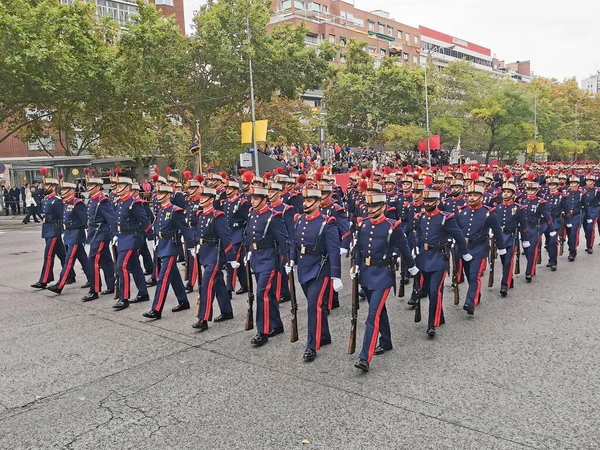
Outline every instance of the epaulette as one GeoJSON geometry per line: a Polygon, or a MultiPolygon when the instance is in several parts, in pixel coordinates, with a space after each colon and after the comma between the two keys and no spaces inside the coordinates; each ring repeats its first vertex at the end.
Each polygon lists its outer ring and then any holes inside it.
{"type": "Polygon", "coordinates": [[[249,201],[245,198],[244,198],[240,200],[240,204],[244,204],[248,202],[249,201]]]}
{"type": "Polygon", "coordinates": [[[139,198],[135,199],[134,199],[132,203],[142,203],[142,200],[139,198]]]}
{"type": "Polygon", "coordinates": [[[454,213],[452,212],[440,211],[441,214],[447,219],[449,219],[454,217],[454,213]]]}
{"type": "Polygon", "coordinates": [[[77,198],[75,198],[74,201],[74,205],[76,205],[83,202],[81,199],[77,198]]]}
{"type": "Polygon", "coordinates": [[[358,226],[362,226],[364,221],[364,218],[360,217],[357,217],[356,221],[358,226]]]}
{"type": "Polygon", "coordinates": [[[213,215],[215,218],[219,217],[223,215],[225,215],[225,213],[224,212],[219,210],[215,210],[213,213],[213,215]]]}
{"type": "Polygon", "coordinates": [[[341,205],[337,204],[335,205],[336,209],[335,208],[336,212],[344,211],[344,209],[341,205]]]}
{"type": "Polygon", "coordinates": [[[494,207],[483,205],[486,209],[488,209],[489,212],[493,212],[497,209],[494,207]]]}
{"type": "Polygon", "coordinates": [[[404,203],[404,207],[406,207],[410,205],[410,203],[405,201],[404,203]]]}
{"type": "Polygon", "coordinates": [[[104,197],[100,197],[99,203],[105,202],[110,200],[109,199],[109,198],[105,196],[104,197]]]}
{"type": "Polygon", "coordinates": [[[295,214],[294,217],[294,222],[296,222],[299,218],[301,215],[302,214],[295,214]]]}
{"type": "Polygon", "coordinates": [[[283,203],[284,207],[285,212],[286,211],[290,211],[289,210],[294,208],[294,207],[285,203],[283,203]]]}
{"type": "Polygon", "coordinates": [[[299,193],[295,191],[291,191],[293,192],[290,192],[290,198],[295,197],[299,195],[299,193]]]}
{"type": "Polygon", "coordinates": [[[271,210],[272,212],[272,216],[274,217],[283,216],[283,212],[279,211],[271,210]]]}
{"type": "Polygon", "coordinates": [[[392,219],[387,219],[388,223],[390,223],[392,225],[392,229],[396,229],[400,224],[401,226],[401,222],[400,220],[394,221],[390,220],[392,219]]]}
{"type": "Polygon", "coordinates": [[[327,219],[326,223],[328,223],[328,224],[336,221],[336,218],[332,216],[329,216],[327,219]]]}
{"type": "MultiPolygon", "coordinates": [[[[183,208],[179,207],[180,206],[173,205],[173,210],[171,211],[176,212],[183,211],[183,208]]],[[[141,201],[140,202],[141,204],[141,201]]]]}

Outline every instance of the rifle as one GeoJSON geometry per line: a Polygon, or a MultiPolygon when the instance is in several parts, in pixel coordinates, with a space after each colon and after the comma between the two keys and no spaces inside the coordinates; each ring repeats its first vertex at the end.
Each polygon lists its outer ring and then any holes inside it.
{"type": "Polygon", "coordinates": [[[520,245],[520,241],[518,233],[519,232],[515,232],[515,238],[514,245],[516,248],[516,254],[515,269],[514,274],[517,274],[516,275],[520,274],[520,258],[521,252],[520,245]]]}
{"type": "Polygon", "coordinates": [[[405,287],[404,280],[405,282],[404,275],[406,269],[405,268],[405,263],[404,258],[401,258],[400,269],[400,286],[399,288],[398,297],[404,297],[405,295],[405,287]]]}
{"type": "Polygon", "coordinates": [[[298,339],[298,328],[297,315],[298,305],[296,296],[295,281],[293,267],[288,276],[290,295],[291,293],[291,310],[292,316],[291,325],[290,342],[296,342],[298,339]]]}
{"type": "Polygon", "coordinates": [[[497,256],[497,250],[494,237],[490,237],[491,242],[489,254],[490,262],[490,269],[488,281],[488,287],[493,287],[494,282],[494,278],[495,260],[497,256]]]}
{"type": "MultiPolygon", "coordinates": [[[[356,346],[357,323],[359,304],[358,273],[352,280],[352,293],[351,324],[350,337],[348,349],[348,354],[355,354],[356,346]]],[[[352,259],[351,264],[355,271],[357,270],[355,258],[355,249],[353,249],[352,254],[352,259]]]]}
{"type": "MultiPolygon", "coordinates": [[[[537,258],[536,264],[538,265],[541,264],[542,261],[541,252],[542,254],[541,249],[542,248],[538,249],[537,258]]],[[[541,240],[536,243],[537,246],[541,247],[541,240]]]]}
{"type": "Polygon", "coordinates": [[[458,268],[459,264],[457,263],[456,256],[456,250],[454,246],[451,251],[453,268],[452,275],[452,282],[454,298],[454,304],[457,305],[460,303],[459,287],[458,278],[458,268]]]}
{"type": "MultiPolygon", "coordinates": [[[[415,312],[414,322],[418,323],[422,320],[421,313],[421,293],[419,289],[418,288],[416,292],[417,296],[417,301],[416,305],[415,312]]],[[[418,273],[420,274],[417,274],[417,277],[419,277],[419,281],[422,274],[418,273]]],[[[415,283],[417,279],[418,278],[415,278],[415,283]]]]}
{"type": "Polygon", "coordinates": [[[253,308],[253,304],[255,299],[254,296],[254,289],[253,285],[252,274],[249,260],[246,263],[246,269],[248,288],[248,307],[245,326],[246,331],[254,329],[254,322],[253,315],[254,317],[253,308]]]}
{"type": "Polygon", "coordinates": [[[565,225],[564,218],[562,215],[560,218],[560,222],[558,234],[558,238],[560,245],[559,256],[562,256],[564,252],[565,234],[565,225]]]}
{"type": "Polygon", "coordinates": [[[184,243],[185,259],[185,268],[183,280],[188,281],[190,277],[193,272],[190,270],[191,266],[190,250],[186,247],[184,243]]]}
{"type": "Polygon", "coordinates": [[[116,270],[118,258],[118,251],[117,246],[113,244],[112,246],[111,244],[111,252],[114,263],[115,269],[115,281],[114,294],[113,298],[116,300],[119,299],[120,293],[120,279],[119,275],[116,270]]]}

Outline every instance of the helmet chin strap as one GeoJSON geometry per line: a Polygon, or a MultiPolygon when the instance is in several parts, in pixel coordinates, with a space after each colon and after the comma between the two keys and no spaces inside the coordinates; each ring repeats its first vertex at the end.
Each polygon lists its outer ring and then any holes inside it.
{"type": "Polygon", "coordinates": [[[312,210],[312,209],[318,201],[319,203],[320,201],[315,199],[312,204],[307,207],[303,207],[303,209],[304,213],[308,213],[307,212],[312,210]]]}
{"type": "Polygon", "coordinates": [[[376,215],[382,210],[384,205],[381,205],[377,210],[373,211],[374,212],[369,215],[376,215]]]}

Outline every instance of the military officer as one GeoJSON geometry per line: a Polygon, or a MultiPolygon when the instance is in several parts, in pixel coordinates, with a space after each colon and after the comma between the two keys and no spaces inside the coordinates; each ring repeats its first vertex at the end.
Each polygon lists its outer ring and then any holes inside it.
{"type": "Polygon", "coordinates": [[[600,190],[595,186],[596,180],[596,176],[589,172],[585,177],[586,181],[586,185],[583,191],[583,201],[585,214],[584,219],[584,229],[586,241],[586,252],[592,255],[594,242],[596,225],[599,217],[600,199],[600,190]]]}
{"type": "MultiPolygon", "coordinates": [[[[140,235],[140,256],[141,256],[144,269],[144,275],[152,275],[154,270],[153,258],[150,254],[149,248],[146,241],[154,241],[154,234],[150,231],[145,235],[140,235]]],[[[147,201],[140,197],[140,187],[139,183],[135,182],[132,185],[132,196],[135,201],[139,199],[142,203],[145,211],[150,223],[154,223],[155,217],[151,207],[147,201]]]]}
{"type": "Polygon", "coordinates": [[[306,348],[303,358],[306,362],[314,360],[321,346],[331,343],[331,337],[328,324],[328,309],[329,286],[333,284],[333,289],[337,292],[343,288],[341,277],[340,244],[339,232],[335,225],[336,217],[323,215],[320,206],[322,193],[318,190],[305,188],[302,193],[304,214],[295,216],[293,230],[294,236],[292,240],[295,250],[291,251],[292,257],[286,268],[288,272],[292,270],[296,260],[298,263],[298,278],[308,303],[307,313],[308,317],[308,332],[306,348]]]}
{"type": "Polygon", "coordinates": [[[186,184],[187,194],[185,212],[185,220],[187,225],[191,228],[192,232],[191,236],[192,240],[185,242],[185,249],[187,253],[187,258],[188,264],[186,265],[187,281],[185,288],[186,292],[192,292],[198,276],[198,267],[194,256],[195,248],[198,243],[198,230],[197,226],[198,218],[198,214],[201,210],[200,201],[201,186],[204,179],[203,174],[198,174],[193,178],[189,178],[186,184]]]}
{"type": "Polygon", "coordinates": [[[374,354],[382,354],[392,349],[391,332],[385,302],[394,283],[394,274],[391,268],[395,262],[392,254],[400,254],[408,264],[410,274],[414,276],[418,271],[408,245],[407,239],[400,226],[400,222],[385,217],[384,212],[386,201],[385,194],[366,195],[366,201],[369,218],[361,222],[357,229],[355,253],[355,260],[358,266],[351,268],[351,277],[359,276],[359,281],[365,292],[369,305],[362,350],[355,367],[367,372],[374,354]]]}
{"type": "Polygon", "coordinates": [[[139,260],[140,240],[142,235],[146,235],[150,230],[152,226],[140,199],[134,199],[131,194],[131,187],[133,183],[131,178],[119,176],[116,183],[115,193],[118,197],[115,228],[117,233],[113,238],[113,242],[117,247],[118,255],[116,267],[120,285],[119,300],[112,306],[116,310],[121,310],[127,308],[130,302],[134,303],[149,301],[149,297],[146,284],[139,260]],[[130,301],[131,290],[130,285],[130,272],[138,290],[138,295],[130,301]]]}
{"type": "Polygon", "coordinates": [[[439,211],[440,195],[439,190],[428,190],[423,193],[424,211],[415,217],[416,243],[415,247],[416,263],[420,273],[415,278],[419,279],[420,289],[429,296],[429,314],[427,332],[428,336],[435,337],[436,328],[445,323],[443,311],[443,293],[444,281],[449,269],[450,247],[453,238],[461,255],[468,253],[465,238],[457,224],[454,213],[439,211]]]}
{"type": "Polygon", "coordinates": [[[569,180],[569,187],[563,196],[562,202],[562,206],[565,216],[564,218],[569,252],[568,259],[571,263],[574,261],[577,255],[581,222],[581,217],[584,209],[583,194],[580,188],[580,178],[577,176],[571,176],[569,180]]]}
{"type": "Polygon", "coordinates": [[[282,255],[286,258],[289,253],[288,246],[289,238],[283,219],[283,213],[271,210],[268,206],[268,189],[254,186],[251,201],[252,208],[250,212],[246,236],[247,258],[256,278],[255,286],[257,303],[256,316],[257,335],[251,340],[251,344],[258,347],[264,345],[269,338],[285,332],[281,321],[276,293],[276,277],[279,270],[279,262],[282,255]]]}
{"type": "Polygon", "coordinates": [[[188,242],[193,240],[193,233],[186,223],[184,209],[171,203],[172,193],[172,186],[159,186],[157,197],[161,207],[157,214],[153,227],[158,240],[155,252],[161,260],[161,268],[158,278],[152,309],[148,312],[141,314],[147,318],[157,320],[161,319],[162,312],[168,291],[169,285],[171,285],[178,301],[178,305],[172,309],[173,313],[191,308],[190,307],[181,276],[177,268],[176,260],[178,253],[178,244],[177,237],[180,232],[188,242]]]}
{"type": "Polygon", "coordinates": [[[519,242],[516,238],[518,231],[523,236],[527,236],[527,224],[524,214],[524,207],[514,202],[517,187],[511,181],[507,181],[502,186],[501,194],[502,198],[502,202],[498,203],[496,207],[496,213],[502,233],[502,239],[507,252],[500,256],[502,264],[502,276],[500,293],[503,297],[507,295],[508,290],[514,286],[513,277],[513,265],[516,252],[520,251],[520,247],[514,244],[519,242]]]}
{"type": "Polygon", "coordinates": [[[232,268],[239,268],[240,264],[236,262],[226,217],[224,212],[214,208],[214,204],[217,194],[216,188],[201,187],[199,205],[202,210],[198,212],[197,233],[198,241],[197,254],[203,270],[198,309],[197,314],[198,321],[191,326],[203,332],[208,329],[208,321],[212,320],[213,310],[212,306],[215,296],[219,305],[221,315],[215,318],[215,323],[233,319],[233,313],[230,296],[224,281],[222,269],[224,264],[228,263],[232,268]]]}
{"type": "Polygon", "coordinates": [[[463,268],[469,284],[463,308],[470,315],[474,315],[474,310],[480,300],[481,294],[481,276],[486,267],[489,248],[488,241],[491,229],[500,256],[506,254],[505,244],[502,239],[497,217],[494,209],[483,205],[484,187],[471,184],[467,193],[468,204],[460,210],[457,216],[458,225],[466,239],[468,253],[461,255],[460,251],[456,252],[458,258],[462,257],[457,268],[460,274],[463,268]]]}
{"type": "MultiPolygon", "coordinates": [[[[559,179],[553,176],[545,178],[548,189],[546,197],[548,211],[552,220],[554,230],[561,230],[561,222],[563,219],[562,201],[563,195],[559,189],[559,179]]],[[[559,239],[564,240],[564,227],[562,230],[562,236],[554,235],[550,235],[551,231],[545,230],[545,241],[549,259],[546,267],[550,267],[552,271],[557,271],[559,239]]]]}
{"type": "Polygon", "coordinates": [[[88,265],[91,271],[89,291],[81,300],[90,301],[98,298],[98,294],[101,290],[100,268],[103,272],[106,284],[106,289],[100,293],[106,295],[114,292],[115,280],[114,263],[110,251],[110,243],[112,236],[110,225],[115,222],[115,212],[114,207],[107,196],[102,193],[103,179],[93,177],[87,179],[87,188],[89,195],[89,201],[87,207],[87,223],[88,227],[86,243],[90,245],[88,265]]]}
{"type": "Polygon", "coordinates": [[[231,235],[232,251],[235,256],[235,261],[240,264],[240,268],[234,268],[228,264],[227,267],[227,288],[229,292],[235,292],[238,296],[248,292],[248,283],[245,265],[243,262],[244,258],[244,231],[246,227],[250,208],[250,199],[240,195],[240,190],[238,182],[234,180],[228,180],[226,186],[226,201],[224,205],[224,210],[231,235]],[[235,291],[236,285],[239,279],[240,288],[235,291]]]}
{"type": "MultiPolygon", "coordinates": [[[[45,239],[45,247],[44,252],[43,265],[39,281],[31,285],[32,288],[45,289],[50,282],[54,281],[54,275],[53,270],[55,256],[59,259],[63,268],[65,265],[65,249],[62,237],[63,226],[62,224],[64,207],[62,199],[57,196],[57,190],[59,183],[58,179],[45,176],[49,173],[47,168],[42,168],[44,198],[42,200],[41,212],[43,216],[41,237],[45,239]]],[[[67,279],[66,284],[71,284],[75,282],[75,278],[74,271],[71,270],[71,276],[67,279]]]]}
{"type": "Polygon", "coordinates": [[[91,281],[88,259],[85,249],[87,221],[87,212],[86,207],[83,201],[75,197],[76,184],[69,182],[63,182],[61,188],[61,195],[64,207],[63,214],[64,242],[67,247],[67,251],[65,259],[65,264],[57,283],[47,288],[54,293],[60,294],[72,272],[76,258],[82,266],[88,282],[91,286],[91,281]]]}

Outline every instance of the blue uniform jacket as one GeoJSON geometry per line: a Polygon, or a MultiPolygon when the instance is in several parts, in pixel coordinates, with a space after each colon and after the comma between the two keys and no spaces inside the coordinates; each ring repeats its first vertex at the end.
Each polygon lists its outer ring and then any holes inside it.
{"type": "Polygon", "coordinates": [[[596,188],[590,189],[584,189],[582,198],[585,212],[585,219],[595,219],[598,215],[600,203],[600,190],[596,188]]]}
{"type": "Polygon", "coordinates": [[[329,276],[335,278],[341,278],[340,239],[338,230],[335,224],[337,218],[324,216],[320,212],[311,216],[304,214],[295,216],[294,237],[295,253],[298,264],[298,278],[300,283],[305,283],[316,278],[321,275],[329,276]]]}
{"type": "Polygon", "coordinates": [[[109,241],[113,236],[109,225],[115,223],[115,210],[113,205],[110,201],[108,197],[101,193],[98,193],[90,198],[87,207],[87,214],[88,230],[86,243],[91,244],[96,242],[109,241]]]}
{"type": "MultiPolygon", "coordinates": [[[[171,198],[171,203],[181,208],[185,208],[185,196],[182,192],[178,191],[176,191],[172,193],[171,198]]],[[[159,209],[160,207],[160,203],[159,205],[159,209]]]]}
{"type": "Polygon", "coordinates": [[[146,213],[141,199],[134,199],[129,193],[127,196],[117,201],[116,214],[116,230],[118,238],[118,251],[138,249],[141,243],[142,236],[149,232],[152,226],[146,213]]]}
{"type": "MultiPolygon", "coordinates": [[[[294,230],[294,218],[296,214],[294,212],[294,208],[290,205],[281,202],[271,205],[271,209],[274,211],[283,213],[283,221],[285,225],[288,235],[289,240],[288,243],[288,247],[290,250],[293,248],[294,230]]],[[[285,255],[286,257],[289,255],[285,255]]]]}
{"type": "Polygon", "coordinates": [[[452,238],[456,243],[459,254],[463,254],[467,252],[466,241],[456,221],[454,213],[444,212],[437,209],[431,213],[425,212],[417,215],[416,219],[416,264],[420,271],[427,272],[441,271],[446,269],[448,263],[449,255],[442,252],[442,246],[451,244],[452,238]]]}
{"type": "Polygon", "coordinates": [[[191,228],[193,241],[185,241],[189,248],[198,243],[198,229],[197,225],[198,221],[198,216],[202,209],[199,203],[199,196],[192,198],[188,196],[186,199],[185,216],[185,220],[187,225],[191,228]]]}
{"type": "Polygon", "coordinates": [[[393,257],[394,254],[401,254],[410,268],[415,265],[406,237],[400,226],[400,222],[382,216],[375,221],[369,219],[363,220],[357,228],[357,240],[355,248],[355,261],[359,265],[360,273],[359,279],[360,285],[367,289],[376,290],[391,288],[394,282],[394,275],[384,261],[393,257]],[[377,266],[377,264],[384,264],[384,266],[377,266]]]}
{"type": "Polygon", "coordinates": [[[303,212],[303,195],[298,190],[294,190],[292,191],[291,191],[288,199],[286,203],[294,208],[294,213],[297,214],[302,214],[303,212]]]}
{"type": "Polygon", "coordinates": [[[525,216],[525,207],[513,201],[509,202],[502,202],[497,205],[496,210],[496,214],[498,218],[500,227],[502,231],[502,237],[505,247],[510,247],[514,245],[515,233],[519,229],[522,236],[527,236],[527,222],[525,216]]]}
{"type": "Polygon", "coordinates": [[[280,264],[279,265],[280,257],[287,257],[289,250],[288,246],[289,238],[286,227],[283,220],[283,213],[271,210],[267,205],[259,211],[251,209],[248,222],[246,237],[247,250],[251,253],[250,263],[253,270],[258,273],[262,273],[269,272],[273,270],[279,270],[280,264]]]}
{"type": "Polygon", "coordinates": [[[61,236],[63,228],[62,224],[63,214],[63,200],[54,193],[52,193],[44,198],[42,201],[41,212],[43,216],[42,233],[42,238],[52,238],[61,236]]]}
{"type": "MultiPolygon", "coordinates": [[[[460,210],[457,216],[457,222],[467,242],[467,251],[474,257],[482,258],[487,256],[489,233],[492,230],[496,243],[497,249],[506,249],[501,235],[501,231],[496,214],[494,209],[482,205],[474,209],[469,206],[466,206],[460,210]]],[[[461,258],[462,254],[458,253],[461,258]]]]}
{"type": "Polygon", "coordinates": [[[238,195],[230,200],[227,200],[224,206],[224,210],[231,233],[231,240],[234,246],[243,242],[243,231],[246,226],[248,218],[250,206],[250,201],[246,198],[238,195]]]}
{"type": "Polygon", "coordinates": [[[333,217],[336,219],[334,224],[338,231],[341,249],[342,248],[349,250],[351,238],[351,234],[349,224],[349,220],[343,207],[337,203],[331,202],[325,207],[321,207],[321,213],[328,217],[333,217]]]}
{"type": "MultiPolygon", "coordinates": [[[[538,237],[537,233],[542,234],[547,231],[550,232],[555,231],[553,222],[548,211],[546,201],[536,196],[532,198],[525,196],[521,203],[524,208],[525,219],[526,221],[529,235],[536,241],[538,237]],[[531,233],[536,233],[535,236],[531,233]]],[[[531,241],[533,239],[527,239],[531,241]]]]}
{"type": "Polygon", "coordinates": [[[207,266],[218,264],[223,264],[227,261],[231,261],[235,260],[235,254],[232,252],[233,246],[231,242],[230,232],[224,212],[210,208],[206,211],[198,212],[197,233],[200,247],[199,254],[200,264],[207,266]]]}
{"type": "Polygon", "coordinates": [[[158,238],[157,256],[160,258],[172,256],[178,256],[180,241],[178,241],[179,233],[183,234],[186,241],[193,241],[193,232],[188,226],[185,221],[185,215],[183,209],[171,203],[165,205],[160,207],[153,225],[154,233],[158,238]]]}
{"type": "Polygon", "coordinates": [[[579,226],[581,219],[581,214],[584,209],[585,205],[583,201],[583,194],[581,189],[574,191],[569,189],[564,193],[562,201],[562,207],[565,213],[565,224],[570,224],[574,226],[579,226]]]}
{"type": "Polygon", "coordinates": [[[63,240],[65,244],[81,244],[86,242],[87,212],[84,202],[80,199],[74,197],[68,200],[63,200],[64,209],[63,214],[63,219],[64,235],[63,240]]]}

